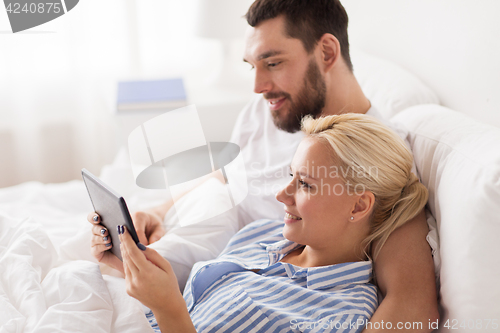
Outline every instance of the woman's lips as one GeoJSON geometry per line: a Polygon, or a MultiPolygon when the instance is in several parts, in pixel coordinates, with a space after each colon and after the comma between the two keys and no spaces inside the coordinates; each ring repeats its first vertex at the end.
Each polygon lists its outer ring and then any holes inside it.
{"type": "Polygon", "coordinates": [[[284,222],[287,223],[293,223],[301,220],[303,219],[299,217],[291,214],[287,212],[285,213],[284,222]]]}

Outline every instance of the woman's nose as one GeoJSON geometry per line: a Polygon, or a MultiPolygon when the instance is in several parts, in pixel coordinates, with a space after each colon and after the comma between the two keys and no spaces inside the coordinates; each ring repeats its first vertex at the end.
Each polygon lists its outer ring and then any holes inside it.
{"type": "Polygon", "coordinates": [[[294,205],[294,187],[291,181],[289,184],[279,191],[276,195],[276,199],[281,202],[288,206],[290,206],[294,205]]]}

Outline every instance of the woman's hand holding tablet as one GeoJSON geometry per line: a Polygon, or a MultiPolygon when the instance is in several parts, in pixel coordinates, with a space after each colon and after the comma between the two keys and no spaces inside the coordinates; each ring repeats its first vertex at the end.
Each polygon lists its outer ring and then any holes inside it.
{"type": "MultiPolygon", "coordinates": [[[[98,262],[103,263],[111,267],[116,269],[122,273],[125,274],[122,261],[114,254],[110,251],[113,246],[109,232],[107,228],[100,223],[101,219],[97,213],[93,212],[88,214],[87,219],[89,222],[93,224],[92,230],[91,247],[91,252],[92,256],[98,260],[98,262]]],[[[117,245],[119,250],[119,243],[118,245],[117,245]]]]}
{"type": "MultiPolygon", "coordinates": [[[[125,224],[132,238],[139,248],[144,250],[145,246],[140,243],[135,228],[124,199],[87,170],[83,169],[82,174],[83,179],[86,186],[95,212],[89,214],[87,220],[93,224],[92,230],[91,249],[92,255],[99,261],[119,270],[123,273],[123,266],[117,227],[125,224]]],[[[163,229],[157,227],[162,221],[150,220],[156,216],[149,217],[147,213],[139,212],[135,214],[140,221],[141,233],[147,243],[146,233],[149,229],[160,229],[156,231],[157,236],[164,233],[163,229]]]]}

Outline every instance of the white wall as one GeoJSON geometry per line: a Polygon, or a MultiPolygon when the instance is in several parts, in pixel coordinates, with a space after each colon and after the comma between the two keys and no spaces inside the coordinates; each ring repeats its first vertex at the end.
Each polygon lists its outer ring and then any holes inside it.
{"type": "Polygon", "coordinates": [[[497,17],[500,13],[500,0],[482,0],[478,1],[460,0],[342,0],[350,19],[349,32],[351,46],[372,54],[391,60],[406,68],[416,75],[437,93],[443,105],[472,116],[477,119],[500,127],[500,21],[497,17]]]}
{"type": "MultiPolygon", "coordinates": [[[[117,82],[123,80],[150,79],[184,77],[190,103],[211,104],[203,109],[206,113],[215,107],[199,90],[212,97],[200,83],[214,73],[221,59],[222,49],[217,41],[196,37],[194,33],[198,0],[84,0],[64,16],[24,32],[12,34],[6,11],[0,8],[0,187],[9,186],[27,181],[60,182],[80,178],[80,170],[83,166],[98,175],[103,165],[113,162],[119,143],[114,132],[114,114],[117,82]]],[[[248,75],[248,70],[242,62],[240,44],[236,68],[248,75]]],[[[229,101],[224,95],[220,100],[229,101]]],[[[205,114],[205,120],[213,120],[205,114]]]]}
{"type": "MultiPolygon", "coordinates": [[[[188,89],[210,76],[220,59],[221,51],[216,41],[205,40],[194,36],[194,27],[196,0],[177,1],[173,0],[109,0],[104,4],[98,0],[81,1],[69,14],[22,34],[10,35],[6,11],[0,11],[0,187],[31,180],[57,182],[79,177],[79,169],[84,166],[97,174],[103,164],[111,162],[116,147],[111,122],[115,99],[116,81],[121,80],[185,76],[188,89]]],[[[414,73],[438,94],[442,104],[488,123],[500,126],[500,24],[497,18],[500,8],[500,0],[342,0],[350,17],[349,33],[352,46],[393,61],[414,73]]],[[[235,66],[247,77],[249,94],[251,87],[251,74],[241,61],[242,47],[240,43],[234,59],[235,66]]],[[[192,100],[195,104],[208,104],[206,110],[217,108],[199,93],[193,93],[192,100]]],[[[219,117],[205,117],[209,120],[228,121],[219,117]]],[[[235,96],[234,92],[221,92],[222,96],[235,96]]],[[[195,91],[205,91],[199,84],[195,91]]],[[[241,103],[246,97],[235,102],[241,103]]]]}

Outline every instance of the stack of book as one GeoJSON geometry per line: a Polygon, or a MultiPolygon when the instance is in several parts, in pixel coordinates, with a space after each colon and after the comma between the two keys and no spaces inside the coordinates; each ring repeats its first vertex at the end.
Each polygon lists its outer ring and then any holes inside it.
{"type": "Polygon", "coordinates": [[[146,81],[134,81],[118,82],[118,88],[117,109],[118,113],[139,112],[146,112],[150,111],[159,112],[164,112],[179,108],[187,105],[187,100],[183,80],[179,78],[179,79],[154,80],[146,81]]]}
{"type": "Polygon", "coordinates": [[[119,143],[126,147],[128,140],[128,136],[132,130],[141,125],[148,120],[166,112],[186,106],[188,104],[185,90],[183,80],[179,78],[177,79],[151,80],[135,81],[126,81],[118,83],[118,88],[116,112],[116,119],[118,127],[119,143]]]}

